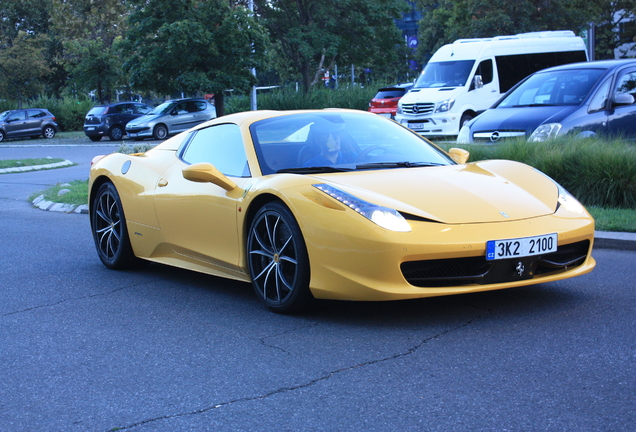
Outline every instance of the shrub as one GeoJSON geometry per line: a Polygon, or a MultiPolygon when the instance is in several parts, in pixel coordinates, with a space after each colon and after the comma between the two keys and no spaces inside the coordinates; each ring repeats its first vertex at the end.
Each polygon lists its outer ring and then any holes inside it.
{"type": "MultiPolygon", "coordinates": [[[[547,174],[580,200],[583,204],[591,206],[633,209],[636,205],[636,146],[625,141],[617,140],[612,141],[595,139],[563,138],[542,143],[529,143],[525,141],[517,141],[489,146],[465,146],[471,153],[471,161],[490,159],[507,159],[522,162],[532,166],[547,174]]],[[[444,145],[448,148],[453,145],[444,145]]]]}
{"type": "Polygon", "coordinates": [[[83,130],[84,118],[87,112],[96,104],[91,100],[87,98],[75,98],[67,97],[60,99],[42,95],[28,101],[28,107],[33,107],[46,108],[56,117],[56,121],[60,127],[60,131],[79,131],[83,130]]]}

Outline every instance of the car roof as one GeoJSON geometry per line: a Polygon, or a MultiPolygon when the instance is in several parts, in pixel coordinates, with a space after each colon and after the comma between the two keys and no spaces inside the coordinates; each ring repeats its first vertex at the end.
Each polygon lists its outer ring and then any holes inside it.
{"type": "Polygon", "coordinates": [[[573,63],[556,66],[542,70],[536,73],[541,73],[555,71],[570,70],[588,68],[612,69],[624,66],[636,66],[636,60],[632,59],[617,59],[613,60],[603,60],[584,62],[573,63]]]}

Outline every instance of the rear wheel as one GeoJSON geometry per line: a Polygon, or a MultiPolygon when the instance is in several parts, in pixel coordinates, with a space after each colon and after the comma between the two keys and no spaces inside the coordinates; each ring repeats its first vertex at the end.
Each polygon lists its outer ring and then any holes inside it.
{"type": "Polygon", "coordinates": [[[271,202],[262,207],[254,217],[249,230],[247,242],[247,259],[253,286],[257,295],[271,311],[282,313],[291,313],[303,310],[310,304],[313,298],[309,288],[310,268],[308,256],[302,233],[291,211],[283,203],[271,202]]]}
{"type": "Polygon", "coordinates": [[[100,186],[90,208],[91,226],[98,255],[105,266],[112,269],[133,268],[142,262],[134,256],[128,233],[122,204],[116,188],[112,183],[106,182],[100,186]]]}
{"type": "Polygon", "coordinates": [[[55,136],[56,132],[55,128],[51,126],[45,126],[43,129],[43,136],[48,139],[52,139],[55,136]]]}
{"type": "Polygon", "coordinates": [[[155,127],[153,133],[154,138],[158,140],[162,140],[166,138],[168,135],[168,131],[166,126],[161,124],[155,127]]]}
{"type": "Polygon", "coordinates": [[[121,140],[124,134],[124,133],[123,129],[119,126],[116,125],[111,128],[109,132],[109,139],[112,140],[121,140]]]}

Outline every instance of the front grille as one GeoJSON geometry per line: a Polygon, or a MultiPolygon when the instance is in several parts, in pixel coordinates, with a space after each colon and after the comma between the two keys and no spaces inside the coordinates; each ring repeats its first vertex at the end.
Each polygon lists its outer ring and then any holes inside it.
{"type": "Polygon", "coordinates": [[[148,130],[150,128],[148,127],[126,127],[126,132],[129,133],[137,133],[148,130]]]}
{"type": "Polygon", "coordinates": [[[503,131],[489,131],[477,132],[473,133],[473,142],[478,143],[490,143],[503,142],[512,139],[517,139],[520,137],[526,137],[526,131],[512,130],[503,131]]]}
{"type": "Polygon", "coordinates": [[[414,261],[401,263],[401,271],[409,284],[420,287],[441,287],[475,285],[484,285],[530,279],[544,275],[565,272],[583,264],[589,250],[589,240],[576,243],[559,246],[557,251],[549,254],[520,258],[502,260],[486,261],[485,256],[449,259],[414,261]]]}
{"type": "Polygon", "coordinates": [[[406,103],[402,105],[402,109],[403,113],[408,114],[428,114],[433,112],[434,107],[434,103],[420,103],[410,104],[406,103]]]}

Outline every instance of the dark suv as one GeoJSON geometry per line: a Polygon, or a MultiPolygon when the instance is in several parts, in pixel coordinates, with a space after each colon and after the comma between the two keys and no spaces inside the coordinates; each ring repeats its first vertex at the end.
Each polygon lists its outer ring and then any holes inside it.
{"type": "Polygon", "coordinates": [[[83,129],[85,134],[93,141],[99,141],[104,136],[108,136],[110,140],[118,140],[122,139],[125,133],[125,127],[128,122],[149,112],[153,108],[142,103],[134,102],[121,102],[113,104],[95,106],[86,115],[83,129]]]}
{"type": "Polygon", "coordinates": [[[29,137],[36,139],[41,135],[49,139],[54,137],[59,127],[55,121],[56,119],[48,110],[40,108],[28,108],[30,109],[13,110],[0,113],[0,143],[8,138],[29,137]]]}

